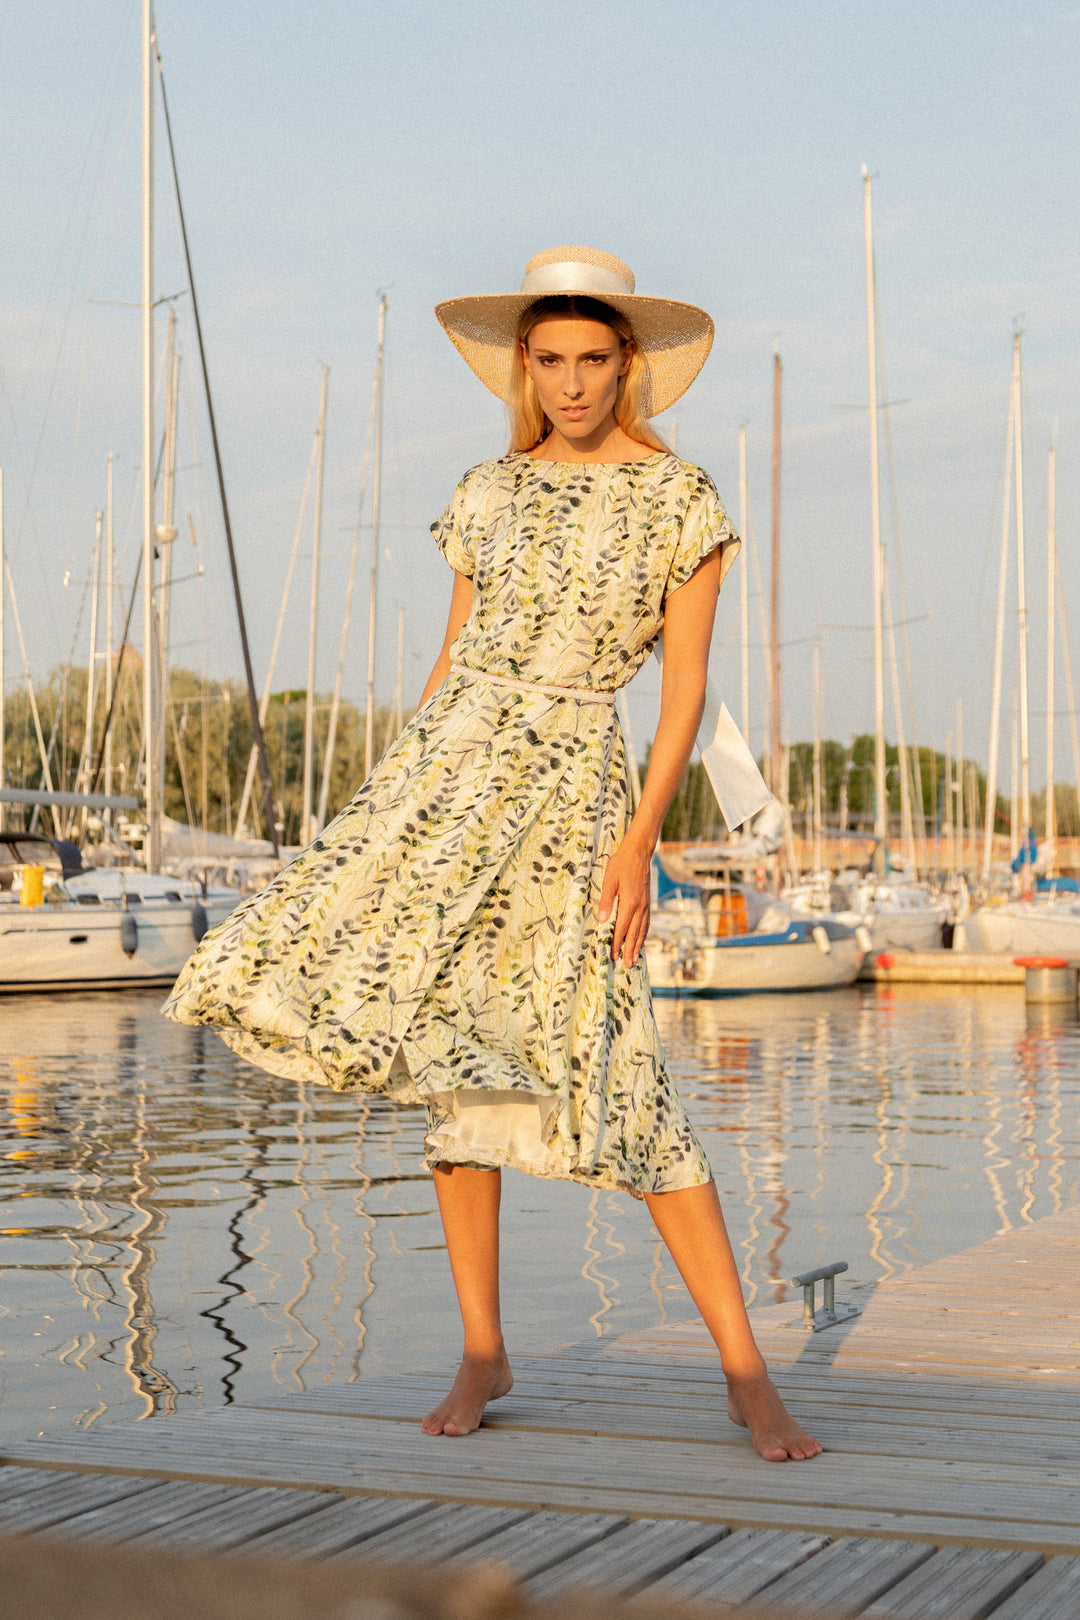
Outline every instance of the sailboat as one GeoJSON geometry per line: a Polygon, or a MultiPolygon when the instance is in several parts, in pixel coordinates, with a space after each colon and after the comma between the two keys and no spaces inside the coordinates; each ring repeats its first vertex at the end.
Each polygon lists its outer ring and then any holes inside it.
{"type": "MultiPolygon", "coordinates": [[[[197,941],[238,903],[242,893],[233,886],[179,879],[161,871],[165,753],[164,684],[168,621],[169,545],[177,533],[172,526],[171,493],[175,451],[176,372],[170,365],[163,521],[158,525],[155,510],[154,374],[153,356],[154,238],[153,134],[156,47],[149,0],[142,0],[142,145],[143,703],[145,814],[144,870],[85,868],[76,850],[65,851],[51,840],[31,834],[0,834],[0,992],[64,988],[99,988],[172,983],[197,941]],[[161,591],[155,600],[154,563],[158,546],[162,556],[161,591]]],[[[135,810],[137,799],[109,794],[18,791],[0,787],[0,801],[86,809],[135,810]]],[[[234,583],[250,696],[250,662],[234,564],[234,583]]],[[[92,635],[88,697],[92,695],[95,648],[92,635]]],[[[232,546],[223,486],[219,477],[231,560],[232,546]]],[[[189,284],[198,329],[198,315],[188,256],[189,284]]],[[[215,457],[220,462],[207,383],[215,457]]],[[[256,710],[252,720],[259,746],[262,736],[256,710]]],[[[88,735],[92,736],[93,713],[87,715],[88,735]]]]}
{"type": "MultiPolygon", "coordinates": [[[[1003,515],[987,791],[982,873],[986,885],[991,877],[998,752],[1011,492],[1008,471],[1015,469],[1015,537],[1016,541],[1019,691],[1019,847],[1012,867],[1021,893],[979,905],[963,920],[961,940],[970,951],[1074,960],[1080,957],[1080,897],[1067,885],[1037,885],[1032,876],[1041,863],[1027,858],[1033,847],[1028,749],[1027,619],[1024,540],[1021,334],[1013,337],[1013,360],[1008,421],[1009,453],[1003,515]]],[[[1057,556],[1055,522],[1055,455],[1052,448],[1049,460],[1048,499],[1047,795],[1046,850],[1049,864],[1053,861],[1054,659],[1053,629],[1057,604],[1057,556]]]]}
{"type": "MultiPolygon", "coordinates": [[[[654,902],[644,951],[652,993],[662,998],[687,996],[714,997],[738,994],[830,989],[850,985],[857,977],[870,941],[863,931],[831,917],[797,917],[783,901],[733,880],[732,870],[717,866],[713,876],[686,877],[683,862],[677,876],[670,870],[676,861],[653,857],[654,902]]],[[[750,863],[780,843],[785,811],[775,800],[757,819],[742,845],[713,846],[715,859],[723,852],[736,864],[750,863]]]]}
{"type": "MultiPolygon", "coordinates": [[[[880,511],[878,320],[877,287],[874,255],[871,176],[866,164],[862,168],[864,200],[864,246],[867,318],[867,352],[871,497],[875,742],[874,763],[874,809],[875,861],[884,854],[888,832],[888,797],[884,717],[885,616],[887,580],[880,511]]],[[[875,878],[868,877],[852,887],[841,915],[869,929],[873,950],[892,948],[922,950],[941,946],[943,926],[950,917],[950,902],[902,873],[879,872],[875,878]]],[[[891,613],[888,626],[900,772],[901,824],[910,866],[914,867],[913,786],[903,720],[891,613]]]]}

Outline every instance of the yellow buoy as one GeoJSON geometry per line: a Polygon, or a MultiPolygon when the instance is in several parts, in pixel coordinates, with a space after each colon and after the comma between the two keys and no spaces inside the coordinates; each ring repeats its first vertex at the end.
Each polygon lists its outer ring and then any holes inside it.
{"type": "Polygon", "coordinates": [[[43,904],[44,898],[44,881],[45,867],[40,865],[25,865],[22,871],[22,882],[20,898],[21,904],[25,906],[39,906],[43,904]]]}

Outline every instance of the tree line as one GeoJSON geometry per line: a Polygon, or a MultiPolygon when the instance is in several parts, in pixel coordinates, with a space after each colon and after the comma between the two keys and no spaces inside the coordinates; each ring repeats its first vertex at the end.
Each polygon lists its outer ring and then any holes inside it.
{"type": "MultiPolygon", "coordinates": [[[[176,820],[217,833],[233,833],[253,741],[246,687],[241,682],[211,680],[181,667],[170,670],[166,719],[165,813],[176,820]]],[[[95,696],[92,747],[86,749],[87,673],[84,669],[53,670],[35,689],[37,723],[26,688],[9,694],[5,702],[4,780],[8,787],[40,789],[46,786],[42,744],[54,790],[104,792],[104,703],[100,682],[95,696]]],[[[305,691],[285,690],[272,695],[263,727],[281,843],[297,843],[300,835],[305,691]]],[[[112,719],[113,793],[139,796],[142,791],[142,663],[138,653],[128,648],[116,677],[112,719]]],[[[365,714],[344,698],[340,704],[328,798],[328,814],[332,816],[350,800],[362,782],[365,751],[365,714]]],[[[328,733],[331,696],[318,695],[315,707],[315,792],[318,797],[328,733]]],[[[375,756],[379,757],[393,736],[393,711],[384,705],[375,715],[375,756]]],[[[266,836],[257,781],[246,823],[254,836],[266,836]]],[[[14,808],[8,805],[4,818],[10,825],[14,808]]]]}
{"type": "MultiPolygon", "coordinates": [[[[872,734],[860,734],[848,745],[832,739],[821,741],[822,817],[825,827],[857,833],[870,833],[874,824],[874,768],[875,740],[872,734]]],[[[986,776],[973,760],[948,761],[943,753],[920,746],[917,765],[926,835],[933,838],[954,817],[957,796],[948,786],[963,776],[965,826],[975,825],[980,835],[985,822],[986,776]]],[[[692,762],[665,819],[662,837],[671,840],[724,838],[727,832],[701,763],[692,762]]],[[[813,743],[800,741],[789,748],[788,793],[796,836],[810,836],[813,801],[813,743]]],[[[898,747],[886,744],[886,775],[890,836],[898,835],[901,810],[900,761],[898,747]]],[[[1076,789],[1060,783],[1054,788],[1058,836],[1080,836],[1076,789]]],[[[1011,811],[1008,797],[998,792],[995,805],[995,832],[1005,834],[1010,831],[1011,811]]],[[[1045,792],[1032,795],[1032,821],[1039,834],[1045,824],[1045,792]]],[[[915,750],[908,751],[915,770],[915,750]]]]}
{"type": "MultiPolygon", "coordinates": [[[[170,671],[167,713],[165,812],[174,819],[215,832],[233,832],[253,743],[246,690],[239,681],[215,681],[181,667],[170,671]]],[[[36,723],[28,692],[22,687],[6,696],[4,781],[10,787],[38,789],[44,787],[43,747],[54,789],[104,789],[102,770],[105,712],[100,678],[95,699],[94,735],[86,748],[87,670],[67,667],[55,670],[35,687],[36,723]]],[[[863,733],[848,745],[829,738],[821,743],[822,811],[825,826],[857,832],[871,831],[874,818],[874,737],[863,733]]],[[[300,834],[305,691],[278,691],[270,700],[264,732],[282,843],[296,843],[300,834]]],[[[141,793],[142,661],[129,647],[117,671],[112,718],[113,792],[141,793]]],[[[671,840],[723,838],[727,833],[702,765],[692,761],[669,810],[661,836],[671,840]]],[[[341,701],[328,799],[328,814],[333,815],[351,799],[363,780],[366,717],[353,702],[341,701]]],[[[943,753],[920,747],[917,755],[927,836],[947,822],[947,761],[943,753]]],[[[796,834],[809,833],[812,808],[813,744],[800,741],[789,748],[788,793],[796,834]]],[[[962,762],[967,823],[983,826],[986,779],[973,760],[962,762]]],[[[1075,789],[1056,785],[1057,825],[1061,836],[1080,835],[1075,789]]],[[[317,797],[327,742],[330,697],[317,696],[314,717],[317,797]]],[[[886,745],[890,828],[898,827],[900,808],[899,754],[896,746],[886,745]]],[[[392,710],[383,705],[376,712],[375,757],[379,758],[395,734],[392,710]]],[[[256,785],[248,818],[249,830],[262,835],[260,793],[256,785]]],[[[1010,801],[998,793],[995,828],[1009,832],[1010,801]]],[[[1044,824],[1045,791],[1032,796],[1035,829],[1044,824]]],[[[948,780],[956,781],[957,765],[951,761],[948,780]]]]}

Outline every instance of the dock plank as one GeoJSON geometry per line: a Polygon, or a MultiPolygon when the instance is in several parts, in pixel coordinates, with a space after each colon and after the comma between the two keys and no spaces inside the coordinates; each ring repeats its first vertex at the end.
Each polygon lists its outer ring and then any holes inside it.
{"type": "Polygon", "coordinates": [[[1043,1562],[1042,1554],[1029,1551],[1011,1551],[949,1547],[936,1552],[933,1557],[863,1610],[866,1620],[982,1620],[1025,1584],[1043,1562]]]}
{"type": "Polygon", "coordinates": [[[275,1556],[302,1559],[321,1557],[351,1548],[382,1531],[429,1514],[438,1504],[435,1499],[336,1497],[317,1513],[264,1531],[250,1539],[244,1546],[245,1554],[269,1553],[275,1556]]]}
{"type": "Polygon", "coordinates": [[[581,1586],[596,1586],[616,1595],[628,1595],[671,1572],[680,1564],[728,1535],[728,1526],[653,1520],[643,1518],[546,1568],[523,1583],[526,1594],[535,1599],[547,1599],[581,1586]]]}
{"type": "Polygon", "coordinates": [[[451,1551],[473,1548],[485,1542],[497,1532],[518,1524],[529,1516],[527,1509],[448,1503],[372,1535],[361,1544],[334,1555],[334,1561],[374,1558],[398,1561],[440,1562],[451,1551]]]}
{"type": "Polygon", "coordinates": [[[1050,1559],[1011,1597],[993,1611],[993,1620],[1065,1620],[1080,1613],[1080,1557],[1056,1557],[1050,1559]]]}
{"type": "Polygon", "coordinates": [[[479,1562],[496,1563],[509,1569],[522,1581],[582,1552],[630,1523],[626,1515],[604,1514],[578,1514],[542,1510],[497,1533],[481,1544],[449,1554],[447,1562],[453,1565],[467,1565],[479,1562]]]}
{"type": "Polygon", "coordinates": [[[182,1546],[197,1547],[201,1550],[226,1550],[240,1546],[259,1534],[294,1522],[328,1507],[333,1499],[322,1492],[284,1487],[247,1489],[225,1503],[204,1507],[173,1524],[144,1530],[130,1540],[141,1545],[182,1546]]]}
{"type": "Polygon", "coordinates": [[[762,1596],[771,1605],[796,1607],[800,1613],[826,1613],[832,1616],[860,1614],[877,1599],[934,1556],[935,1547],[925,1544],[857,1538],[844,1538],[834,1542],[806,1564],[787,1573],[763,1589],[762,1596]]]}
{"type": "Polygon", "coordinates": [[[67,1538],[118,1541],[127,1541],[148,1532],[163,1531],[168,1533],[187,1517],[208,1509],[220,1511],[223,1506],[251,1493],[244,1487],[188,1481],[157,1481],[153,1490],[102,1502],[97,1490],[93,1490],[94,1506],[52,1526],[53,1533],[61,1533],[67,1538]]]}
{"type": "MultiPolygon", "coordinates": [[[[868,1403],[857,1417],[846,1401],[812,1402],[813,1429],[827,1448],[876,1455],[919,1456],[942,1448],[957,1460],[991,1461],[1007,1443],[1011,1460],[1071,1462],[1080,1452],[1080,1419],[1064,1418],[1054,1406],[1048,1407],[1044,1434],[1028,1415],[994,1413],[994,1425],[988,1426],[986,1410],[941,1413],[933,1426],[927,1426],[924,1413],[904,1407],[882,1411],[880,1403],[868,1403]]],[[[675,1394],[658,1383],[645,1401],[640,1390],[611,1387],[601,1375],[569,1392],[557,1382],[535,1385],[531,1378],[519,1380],[511,1394],[489,1408],[484,1427],[543,1430],[627,1437],[683,1439],[706,1444],[718,1437],[741,1438],[739,1430],[728,1420],[722,1387],[701,1396],[675,1394]]],[[[379,1416],[413,1423],[445,1386],[434,1379],[398,1377],[308,1393],[291,1403],[286,1396],[252,1403],[267,1411],[302,1411],[353,1418],[379,1416]]]]}
{"type": "Polygon", "coordinates": [[[829,1537],[799,1532],[744,1527],[690,1559],[655,1583],[645,1586],[637,1596],[640,1601],[654,1603],[666,1596],[681,1598],[694,1597],[724,1604],[745,1603],[787,1573],[799,1567],[829,1544],[829,1537]]]}
{"type": "Polygon", "coordinates": [[[21,1467],[13,1465],[0,1468],[0,1503],[12,1500],[21,1500],[26,1494],[60,1482],[70,1482],[71,1476],[67,1471],[21,1467]]]}
{"type": "Polygon", "coordinates": [[[0,1501],[0,1532],[32,1532],[50,1528],[87,1510],[113,1502],[129,1499],[160,1488],[160,1482],[154,1478],[118,1475],[103,1479],[89,1479],[68,1474],[61,1480],[55,1480],[42,1489],[0,1501]]]}

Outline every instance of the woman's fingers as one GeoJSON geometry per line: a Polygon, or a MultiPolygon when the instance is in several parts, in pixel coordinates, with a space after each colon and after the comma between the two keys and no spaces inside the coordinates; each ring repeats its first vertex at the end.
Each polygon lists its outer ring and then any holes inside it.
{"type": "Polygon", "coordinates": [[[613,861],[609,861],[605,872],[598,909],[598,917],[601,922],[605,922],[610,918],[611,911],[618,893],[618,884],[617,871],[613,861]]]}
{"type": "Polygon", "coordinates": [[[611,959],[617,962],[621,953],[624,964],[629,967],[635,963],[643,945],[649,922],[649,901],[647,896],[635,905],[625,905],[620,895],[619,909],[611,947],[611,959]]]}

